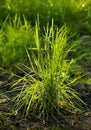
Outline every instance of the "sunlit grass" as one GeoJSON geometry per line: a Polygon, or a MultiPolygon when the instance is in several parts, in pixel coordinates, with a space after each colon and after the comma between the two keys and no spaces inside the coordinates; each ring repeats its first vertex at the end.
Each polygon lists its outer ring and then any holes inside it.
{"type": "Polygon", "coordinates": [[[38,114],[44,119],[48,119],[50,115],[54,116],[56,112],[58,114],[63,114],[61,110],[62,109],[72,113],[81,112],[80,107],[80,103],[84,103],[79,97],[77,92],[71,87],[78,82],[80,78],[81,78],[80,73],[74,73],[77,72],[77,67],[75,66],[77,59],[72,59],[68,60],[68,56],[75,46],[74,42],[73,44],[68,43],[68,38],[69,40],[68,33],[68,29],[64,25],[61,29],[55,28],[54,30],[53,22],[51,27],[49,29],[48,25],[45,29],[45,34],[42,40],[39,35],[39,26],[36,22],[35,33],[35,37],[36,47],[31,47],[30,49],[30,53],[29,53],[26,48],[27,55],[29,59],[30,65],[30,67],[25,65],[24,64],[25,69],[22,69],[22,68],[18,66],[17,68],[23,72],[25,76],[24,77],[18,76],[18,80],[15,80],[11,88],[15,91],[18,90],[20,91],[16,96],[14,99],[15,104],[14,105],[14,110],[17,111],[23,109],[25,115],[28,116],[29,112],[31,111],[38,114]]]}

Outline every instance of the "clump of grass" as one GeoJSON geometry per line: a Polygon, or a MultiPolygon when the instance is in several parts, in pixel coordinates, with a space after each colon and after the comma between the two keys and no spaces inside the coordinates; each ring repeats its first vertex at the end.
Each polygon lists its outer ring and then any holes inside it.
{"type": "Polygon", "coordinates": [[[38,114],[44,118],[42,119],[48,119],[50,115],[54,116],[56,114],[54,113],[62,114],[62,109],[72,113],[81,112],[80,107],[80,103],[84,103],[79,97],[77,92],[74,90],[72,86],[78,82],[80,78],[81,78],[80,73],[75,73],[77,72],[77,68],[76,63],[77,59],[73,59],[71,58],[70,60],[67,58],[69,54],[74,49],[75,45],[74,43],[72,44],[68,43],[68,38],[69,40],[68,33],[68,29],[64,25],[61,29],[55,28],[54,30],[53,22],[51,27],[47,26],[44,30],[45,30],[45,34],[42,40],[40,36],[39,35],[39,26],[36,22],[35,33],[35,37],[36,47],[31,47],[30,49],[30,53],[29,53],[26,48],[27,55],[29,59],[30,65],[30,67],[25,65],[24,64],[25,70],[18,66],[18,69],[22,71],[25,74],[24,77],[18,76],[19,79],[14,81],[13,85],[12,86],[13,90],[19,90],[20,92],[14,98],[14,102],[15,102],[14,106],[14,110],[17,111],[21,110],[23,107],[24,113],[27,117],[30,111],[31,111],[38,114]]]}

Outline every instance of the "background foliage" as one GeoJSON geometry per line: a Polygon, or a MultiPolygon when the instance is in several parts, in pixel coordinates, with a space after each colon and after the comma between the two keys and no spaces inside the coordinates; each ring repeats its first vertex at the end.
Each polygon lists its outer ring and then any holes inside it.
{"type": "Polygon", "coordinates": [[[26,19],[30,21],[31,21],[32,25],[36,24],[35,23],[36,17],[38,13],[40,18],[40,24],[42,28],[47,23],[51,23],[51,19],[54,18],[54,21],[55,25],[60,26],[62,26],[65,22],[71,28],[74,33],[76,31],[83,34],[82,29],[85,30],[85,33],[91,33],[91,24],[90,26],[91,18],[91,4],[90,0],[85,0],[87,1],[81,0],[68,0],[70,1],[63,0],[65,1],[59,0],[58,2],[55,0],[37,0],[26,0],[28,1],[22,0],[5,0],[0,2],[0,12],[2,12],[0,18],[1,21],[4,21],[8,14],[12,19],[17,12],[22,18],[22,15],[25,15],[26,19]]]}

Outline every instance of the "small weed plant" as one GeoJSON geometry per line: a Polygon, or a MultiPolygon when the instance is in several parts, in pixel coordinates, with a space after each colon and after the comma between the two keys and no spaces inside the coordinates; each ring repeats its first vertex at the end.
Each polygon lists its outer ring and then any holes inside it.
{"type": "Polygon", "coordinates": [[[19,63],[23,63],[26,62],[27,57],[25,49],[25,47],[27,48],[33,45],[34,43],[33,30],[31,26],[27,21],[24,16],[23,21],[21,21],[20,17],[16,14],[14,19],[13,20],[9,20],[9,23],[7,19],[5,22],[4,22],[0,31],[0,54],[1,60],[0,62],[1,66],[11,66],[15,65],[19,63]]]}
{"type": "Polygon", "coordinates": [[[32,47],[28,49],[30,50],[29,52],[26,48],[27,55],[29,59],[30,66],[28,66],[24,65],[25,70],[18,66],[18,69],[22,71],[24,73],[24,77],[18,76],[18,80],[13,81],[12,89],[17,91],[18,89],[19,93],[14,97],[14,103],[15,101],[14,107],[14,111],[18,111],[22,109],[24,110],[24,114],[27,116],[31,110],[35,115],[36,113],[40,115],[40,117],[44,117],[42,118],[47,120],[50,115],[54,116],[56,114],[54,113],[61,114],[62,114],[62,109],[73,113],[77,112],[81,112],[80,107],[80,103],[84,103],[79,97],[77,92],[74,90],[72,86],[78,82],[81,77],[79,72],[78,74],[77,71],[77,67],[76,63],[77,59],[70,59],[68,58],[69,54],[74,49],[75,45],[74,43],[72,44],[69,43],[68,29],[64,25],[61,29],[55,28],[54,29],[53,22],[51,27],[47,26],[44,30],[45,30],[45,34],[42,39],[39,34],[39,26],[36,22],[35,33],[34,35],[35,39],[36,47],[32,47]]]}

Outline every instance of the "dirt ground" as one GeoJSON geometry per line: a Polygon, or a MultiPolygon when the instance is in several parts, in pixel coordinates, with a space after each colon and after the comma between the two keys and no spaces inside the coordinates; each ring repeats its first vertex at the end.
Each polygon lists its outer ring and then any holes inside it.
{"type": "MultiPolygon", "coordinates": [[[[0,130],[91,130],[91,85],[84,85],[78,90],[82,92],[82,99],[87,103],[87,107],[89,107],[83,111],[85,112],[81,115],[69,115],[62,117],[58,117],[58,120],[55,120],[50,117],[50,118],[46,123],[42,120],[37,117],[35,117],[31,112],[28,118],[24,118],[22,114],[22,112],[14,114],[13,116],[11,113],[12,104],[11,100],[12,96],[13,95],[5,93],[2,95],[0,95],[0,130]]],[[[8,79],[8,75],[0,75],[0,92],[5,92],[9,90],[8,86],[5,85],[9,82],[8,79]]]]}

